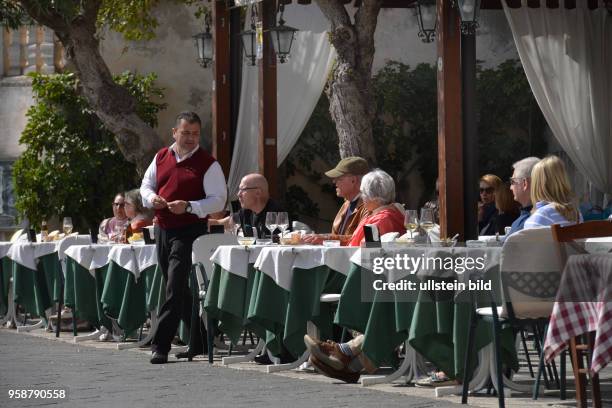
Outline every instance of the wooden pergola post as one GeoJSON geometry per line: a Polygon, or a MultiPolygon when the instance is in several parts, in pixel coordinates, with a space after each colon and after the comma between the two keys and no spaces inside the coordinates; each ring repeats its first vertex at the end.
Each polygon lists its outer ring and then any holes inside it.
{"type": "Polygon", "coordinates": [[[263,58],[258,61],[259,78],[258,82],[259,118],[258,157],[259,172],[265,176],[269,184],[270,197],[278,198],[277,177],[277,97],[276,86],[277,82],[276,63],[276,57],[271,39],[267,30],[276,25],[276,2],[272,0],[264,0],[259,3],[261,19],[264,33],[263,40],[263,58]]]}
{"type": "Polygon", "coordinates": [[[214,55],[213,71],[212,126],[212,154],[220,164],[226,177],[229,175],[231,160],[231,102],[230,79],[230,36],[229,11],[224,0],[219,1],[214,0],[212,10],[214,55]]]}
{"type": "Polygon", "coordinates": [[[459,240],[464,240],[464,209],[463,176],[462,109],[461,87],[460,28],[460,22],[457,10],[452,7],[450,0],[438,0],[436,5],[438,18],[437,33],[437,75],[438,97],[438,163],[440,222],[440,237],[450,237],[457,233],[461,234],[459,240]]]}

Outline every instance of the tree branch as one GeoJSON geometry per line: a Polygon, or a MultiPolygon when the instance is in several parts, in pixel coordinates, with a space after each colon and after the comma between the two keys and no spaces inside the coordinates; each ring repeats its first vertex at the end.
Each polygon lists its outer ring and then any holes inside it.
{"type": "Polygon", "coordinates": [[[361,51],[359,54],[360,58],[357,62],[363,72],[371,72],[373,58],[375,50],[374,39],[374,34],[376,30],[377,20],[380,10],[382,4],[382,0],[363,0],[355,15],[355,29],[357,36],[357,43],[361,51]]]}
{"type": "Polygon", "coordinates": [[[29,16],[40,24],[48,27],[58,33],[65,33],[68,31],[69,27],[63,16],[51,9],[45,9],[39,5],[36,1],[30,0],[20,0],[19,2],[23,8],[28,14],[29,16]]]}
{"type": "Polygon", "coordinates": [[[331,23],[330,36],[330,41],[341,58],[348,61],[354,61],[355,55],[354,47],[356,38],[356,34],[349,15],[343,3],[337,0],[316,0],[318,5],[322,12],[331,23]]]}

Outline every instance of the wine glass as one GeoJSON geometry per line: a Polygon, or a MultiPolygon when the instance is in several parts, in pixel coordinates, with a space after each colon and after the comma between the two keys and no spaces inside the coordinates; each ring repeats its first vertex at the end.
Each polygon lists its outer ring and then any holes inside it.
{"type": "Polygon", "coordinates": [[[270,238],[273,239],[273,233],[275,229],[276,231],[277,225],[277,213],[275,212],[267,212],[266,216],[265,223],[266,228],[270,231],[270,238]]]}
{"type": "Polygon", "coordinates": [[[124,239],[124,236],[126,228],[126,224],[121,222],[117,222],[114,228],[114,232],[113,241],[117,243],[122,243],[124,239]]]}
{"type": "Polygon", "coordinates": [[[240,230],[241,226],[241,219],[239,211],[231,214],[230,227],[231,225],[231,231],[234,235],[238,235],[238,231],[240,230]]]}
{"type": "Polygon", "coordinates": [[[433,210],[429,208],[421,208],[420,226],[426,231],[427,235],[427,243],[431,243],[429,236],[429,232],[434,226],[434,217],[433,210]]]}
{"type": "Polygon", "coordinates": [[[418,227],[419,222],[417,210],[407,210],[405,213],[404,225],[406,229],[411,232],[410,233],[411,239],[413,239],[413,234],[416,230],[418,227]]]}
{"type": "Polygon", "coordinates": [[[278,227],[281,231],[281,237],[284,237],[285,229],[286,231],[289,226],[288,212],[278,212],[277,215],[277,225],[278,227]]]}
{"type": "Polygon", "coordinates": [[[66,236],[67,236],[71,233],[73,229],[73,225],[71,217],[64,217],[63,222],[63,231],[65,235],[66,236]]]}

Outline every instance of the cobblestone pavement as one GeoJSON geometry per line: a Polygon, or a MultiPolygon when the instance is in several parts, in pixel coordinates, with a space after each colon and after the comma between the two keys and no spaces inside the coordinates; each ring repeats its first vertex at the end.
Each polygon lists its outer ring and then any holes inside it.
{"type": "Polygon", "coordinates": [[[176,362],[161,366],[149,365],[147,355],[131,350],[119,351],[65,343],[43,338],[20,334],[3,329],[0,333],[0,408],[37,406],[90,408],[101,407],[250,407],[404,407],[459,407],[460,405],[445,401],[389,393],[342,384],[303,380],[282,376],[268,375],[255,371],[238,370],[210,365],[203,362],[176,362]],[[67,389],[67,398],[62,400],[36,399],[9,399],[9,390],[30,390],[67,389]]]}
{"type": "MultiPolygon", "coordinates": [[[[171,356],[171,363],[163,366],[154,366],[148,363],[149,351],[134,349],[117,351],[115,343],[91,341],[75,344],[70,334],[64,333],[59,339],[41,329],[21,335],[13,330],[0,328],[0,408],[45,406],[58,407],[112,408],[169,407],[309,407],[412,407],[417,408],[460,407],[460,396],[447,395],[436,398],[432,388],[417,388],[410,384],[381,384],[366,388],[356,384],[345,384],[318,374],[290,370],[273,374],[265,374],[265,367],[251,363],[232,364],[229,368],[221,366],[220,356],[216,355],[213,367],[200,355],[194,362],[178,361],[171,356]],[[64,400],[22,399],[9,399],[9,390],[55,390],[66,389],[69,396],[64,400]]],[[[561,402],[558,390],[546,390],[538,401],[532,401],[530,393],[512,393],[512,397],[506,399],[506,408],[564,408],[576,406],[571,370],[568,376],[568,399],[561,402]]],[[[603,406],[612,408],[612,367],[608,366],[601,374],[603,406]]],[[[469,397],[470,407],[497,408],[497,397],[481,394],[469,397]]],[[[524,366],[515,378],[519,381],[531,381],[524,366]]]]}

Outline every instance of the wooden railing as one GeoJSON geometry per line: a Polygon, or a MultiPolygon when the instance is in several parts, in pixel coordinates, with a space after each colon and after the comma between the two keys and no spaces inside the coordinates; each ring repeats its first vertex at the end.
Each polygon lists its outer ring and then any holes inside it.
{"type": "Polygon", "coordinates": [[[2,76],[18,76],[27,74],[33,72],[48,74],[61,71],[64,65],[63,50],[60,43],[49,28],[38,26],[23,26],[16,30],[11,30],[7,28],[2,28],[2,76]]]}

